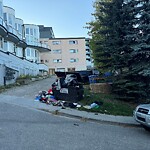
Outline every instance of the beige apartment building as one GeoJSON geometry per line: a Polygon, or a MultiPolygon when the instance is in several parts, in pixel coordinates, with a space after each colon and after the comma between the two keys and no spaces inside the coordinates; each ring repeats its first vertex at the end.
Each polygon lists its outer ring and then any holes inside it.
{"type": "Polygon", "coordinates": [[[48,66],[49,70],[49,74],[54,74],[55,71],[76,71],[85,70],[87,69],[86,56],[86,39],[83,37],[78,37],[74,38],[42,38],[41,41],[47,43],[49,46],[51,50],[51,52],[46,52],[41,54],[40,59],[41,57],[41,63],[45,63],[48,66]]]}

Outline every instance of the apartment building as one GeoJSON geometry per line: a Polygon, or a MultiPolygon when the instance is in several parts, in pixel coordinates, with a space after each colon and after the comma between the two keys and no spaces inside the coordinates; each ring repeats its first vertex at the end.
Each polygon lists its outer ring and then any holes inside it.
{"type": "Polygon", "coordinates": [[[85,41],[86,57],[86,64],[87,70],[91,70],[94,69],[94,60],[92,54],[92,50],[90,48],[89,41],[90,43],[90,38],[86,38],[85,41]]]}
{"type": "Polygon", "coordinates": [[[39,39],[39,27],[36,25],[28,25],[24,24],[23,20],[15,17],[15,10],[12,8],[7,6],[3,6],[3,0],[0,0],[0,85],[2,85],[14,83],[16,78],[21,75],[37,75],[44,72],[44,71],[48,71],[48,67],[44,64],[40,64],[40,57],[39,53],[50,51],[49,47],[45,44],[40,42],[39,39]],[[29,34],[28,32],[29,29],[29,34]]]}
{"type": "Polygon", "coordinates": [[[52,27],[46,27],[43,25],[38,25],[39,27],[40,34],[40,38],[55,38],[54,33],[52,27]]]}
{"type": "MultiPolygon", "coordinates": [[[[45,38],[39,39],[43,42],[46,42],[51,48],[51,52],[40,54],[41,56],[41,63],[45,63],[49,68],[49,72],[50,74],[54,74],[55,71],[76,71],[87,70],[87,61],[90,61],[88,60],[87,59],[87,53],[91,53],[86,51],[86,38],[84,37],[73,37],[71,38],[45,38]]],[[[91,62],[91,59],[90,60],[91,62]]]]}

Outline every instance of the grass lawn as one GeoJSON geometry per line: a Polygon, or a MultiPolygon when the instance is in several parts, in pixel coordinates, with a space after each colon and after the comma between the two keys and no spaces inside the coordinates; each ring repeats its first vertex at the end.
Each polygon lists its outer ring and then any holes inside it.
{"type": "Polygon", "coordinates": [[[115,115],[126,116],[132,116],[133,114],[133,110],[134,110],[136,106],[137,105],[129,102],[120,101],[115,99],[115,96],[111,95],[111,94],[91,93],[90,89],[88,88],[84,88],[84,99],[79,102],[83,105],[87,105],[89,106],[95,101],[102,103],[99,108],[85,109],[87,108],[81,107],[80,110],[82,110],[90,112],[95,112],[99,113],[115,115]]]}

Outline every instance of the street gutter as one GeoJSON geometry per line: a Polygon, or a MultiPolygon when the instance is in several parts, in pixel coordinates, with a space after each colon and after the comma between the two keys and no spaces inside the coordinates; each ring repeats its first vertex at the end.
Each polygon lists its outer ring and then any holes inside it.
{"type": "Polygon", "coordinates": [[[111,121],[104,120],[100,119],[96,119],[85,117],[80,116],[76,115],[68,114],[69,113],[60,112],[59,110],[51,111],[47,109],[39,108],[37,109],[39,110],[50,113],[51,114],[55,115],[62,116],[75,119],[78,119],[84,122],[91,121],[89,122],[94,122],[102,124],[114,125],[126,127],[134,127],[141,128],[141,125],[140,124],[128,123],[119,122],[111,121]]]}

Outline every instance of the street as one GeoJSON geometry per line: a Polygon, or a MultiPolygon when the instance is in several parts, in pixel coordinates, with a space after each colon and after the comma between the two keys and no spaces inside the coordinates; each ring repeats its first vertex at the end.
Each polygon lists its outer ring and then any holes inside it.
{"type": "Polygon", "coordinates": [[[0,106],[0,149],[3,150],[56,150],[60,149],[65,150],[121,150],[149,150],[150,144],[149,140],[150,134],[144,131],[144,129],[140,128],[127,127],[108,125],[101,124],[88,122],[84,122],[79,120],[71,119],[63,117],[55,116],[48,113],[20,107],[3,103],[1,103],[0,106]]]}
{"type": "MultiPolygon", "coordinates": [[[[98,123],[76,119],[69,118],[60,116],[34,109],[30,107],[23,107],[8,102],[8,100],[6,104],[4,99],[0,101],[0,150],[150,150],[150,143],[149,141],[150,137],[150,133],[139,127],[133,127],[105,124],[98,123]]],[[[36,93],[40,90],[45,90],[49,89],[51,84],[55,80],[55,76],[51,78],[31,83],[33,84],[18,87],[9,90],[3,93],[5,96],[10,95],[18,97],[32,98],[34,99],[36,93]]]]}

